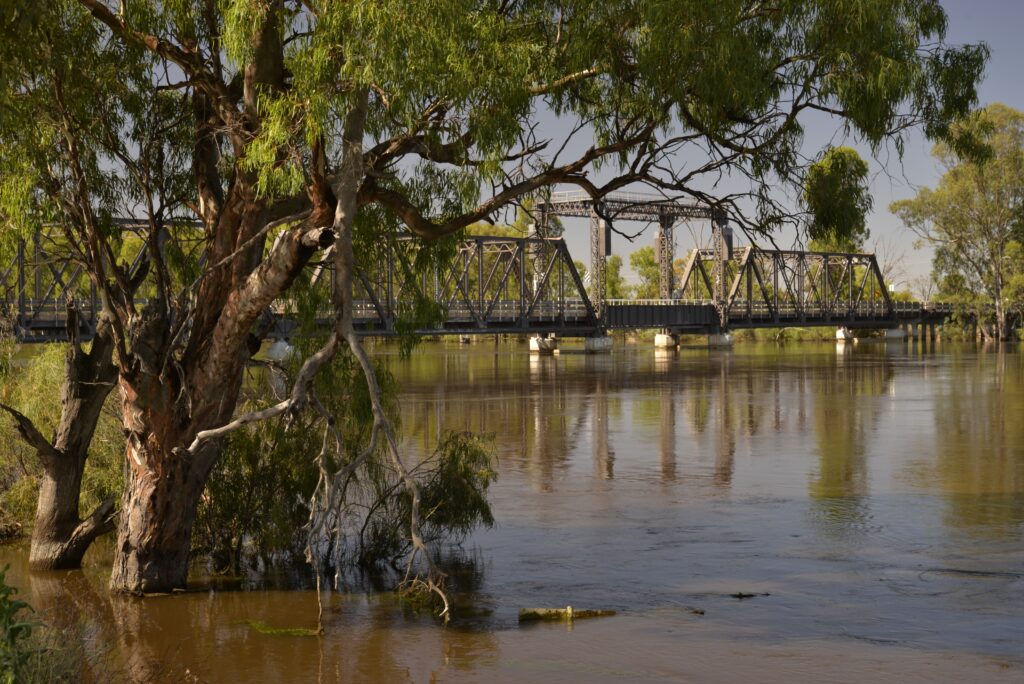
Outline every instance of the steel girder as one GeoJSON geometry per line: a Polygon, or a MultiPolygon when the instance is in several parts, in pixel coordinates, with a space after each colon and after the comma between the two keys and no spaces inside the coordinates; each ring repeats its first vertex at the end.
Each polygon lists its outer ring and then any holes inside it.
{"type": "Polygon", "coordinates": [[[478,236],[465,239],[456,248],[453,258],[428,269],[415,269],[416,256],[423,242],[413,237],[400,237],[389,241],[375,259],[356,268],[354,320],[365,331],[394,332],[411,302],[417,299],[438,303],[446,314],[440,331],[526,331],[540,326],[597,327],[598,317],[563,240],[559,238],[513,238],[478,236]]]}
{"type": "Polygon", "coordinates": [[[719,307],[722,327],[739,324],[789,325],[807,323],[846,325],[894,318],[895,313],[886,284],[873,254],[841,253],[824,253],[762,249],[748,246],[728,260],[720,260],[714,250],[693,249],[688,259],[682,278],[682,297],[689,300],[712,301],[719,307]],[[720,288],[726,281],[730,284],[723,297],[720,288]],[[720,271],[722,278],[714,277],[720,271]]]}
{"type": "Polygon", "coordinates": [[[19,338],[40,337],[48,340],[66,338],[66,308],[69,302],[73,305],[82,328],[78,333],[88,339],[94,334],[100,307],[99,297],[94,284],[89,280],[81,266],[69,259],[54,258],[44,245],[53,239],[48,233],[35,232],[31,241],[18,240],[15,255],[6,267],[0,267],[0,313],[12,323],[19,338]]]}

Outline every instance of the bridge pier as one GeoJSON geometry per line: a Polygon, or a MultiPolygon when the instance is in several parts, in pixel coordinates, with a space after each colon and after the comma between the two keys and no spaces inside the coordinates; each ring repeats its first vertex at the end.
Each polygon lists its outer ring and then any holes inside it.
{"type": "Polygon", "coordinates": [[[534,336],[529,339],[529,349],[531,353],[536,353],[542,355],[553,355],[558,348],[557,337],[544,335],[546,336],[534,336]]]}
{"type": "Polygon", "coordinates": [[[596,354],[611,353],[613,345],[612,337],[607,335],[593,337],[588,337],[584,339],[584,349],[587,354],[596,354]]]}
{"type": "Polygon", "coordinates": [[[713,333],[708,335],[708,347],[711,348],[725,349],[733,347],[734,341],[733,336],[727,332],[720,332],[718,333],[713,333]]]}
{"type": "Polygon", "coordinates": [[[665,332],[667,333],[659,333],[655,335],[654,345],[656,349],[675,349],[679,343],[679,339],[678,335],[673,334],[665,332]]]}

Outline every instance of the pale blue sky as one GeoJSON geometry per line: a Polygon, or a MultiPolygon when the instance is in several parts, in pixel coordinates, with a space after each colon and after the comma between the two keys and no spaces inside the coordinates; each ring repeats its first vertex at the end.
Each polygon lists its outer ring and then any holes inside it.
{"type": "MultiPolygon", "coordinates": [[[[1024,24],[1024,0],[946,0],[942,3],[948,12],[950,21],[948,41],[955,44],[983,41],[989,45],[991,56],[980,90],[980,105],[999,102],[1024,110],[1024,91],[1021,86],[1024,76],[1024,39],[1020,32],[1024,24]]],[[[941,173],[930,153],[930,144],[918,135],[907,147],[901,170],[897,163],[890,163],[891,179],[884,174],[876,175],[873,185],[875,207],[870,222],[872,236],[887,240],[904,254],[904,268],[907,279],[930,272],[931,250],[913,250],[914,238],[887,209],[891,201],[913,196],[919,186],[934,186],[941,173]]],[[[873,172],[883,170],[878,162],[872,161],[873,172]]]]}
{"type": "MultiPolygon", "coordinates": [[[[1024,91],[1021,86],[1024,76],[1024,0],[943,0],[949,17],[948,41],[951,45],[983,41],[989,45],[991,56],[980,90],[980,105],[999,102],[1024,110],[1024,91]]],[[[870,159],[874,208],[869,220],[871,235],[868,247],[892,258],[902,254],[901,266],[895,279],[897,287],[905,286],[912,279],[930,272],[931,250],[914,248],[915,238],[887,208],[892,201],[913,196],[919,187],[935,185],[940,173],[930,153],[930,144],[918,133],[908,140],[902,162],[893,155],[879,159],[870,159]]],[[[814,155],[823,144],[834,138],[836,123],[826,120],[808,122],[806,153],[814,155]]],[[[567,221],[567,240],[574,257],[589,262],[589,249],[584,222],[567,221]]],[[[617,235],[613,241],[613,253],[620,254],[628,266],[628,254],[653,241],[653,229],[632,244],[617,235]]],[[[683,256],[693,244],[688,231],[677,229],[677,257],[683,256]]],[[[779,244],[784,245],[793,240],[791,236],[779,236],[779,244]]],[[[867,159],[869,151],[860,148],[867,159]]]]}

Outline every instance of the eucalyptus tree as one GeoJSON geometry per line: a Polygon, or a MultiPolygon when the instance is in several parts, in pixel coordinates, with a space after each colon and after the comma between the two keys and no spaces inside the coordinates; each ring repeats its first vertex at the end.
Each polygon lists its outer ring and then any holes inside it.
{"type": "Polygon", "coordinates": [[[817,251],[831,251],[854,252],[862,248],[870,233],[866,224],[866,217],[872,206],[872,200],[867,182],[868,170],[867,162],[853,148],[842,146],[827,149],[819,159],[809,167],[803,190],[803,199],[810,216],[807,233],[811,240],[811,249],[817,251]]]}
{"type": "Polygon", "coordinates": [[[959,129],[978,144],[966,154],[940,141],[932,151],[944,170],[936,189],[924,188],[914,198],[893,203],[891,209],[907,226],[935,248],[934,271],[938,280],[959,283],[982,299],[994,314],[996,334],[1003,341],[1011,334],[1007,321],[1011,285],[1024,266],[1020,258],[1020,246],[1024,236],[1024,113],[1001,104],[993,104],[958,124],[959,129]]]}
{"type": "MultiPolygon", "coordinates": [[[[985,47],[945,45],[946,15],[936,0],[775,0],[643,0],[628,3],[603,0],[179,0],[116,2],[109,0],[8,1],[3,4],[1,132],[4,213],[63,218],[79,258],[103,296],[122,404],[127,473],[111,585],[117,591],[164,591],[184,586],[195,507],[227,433],[244,424],[318,405],[308,390],[316,370],[344,348],[361,364],[372,397],[378,384],[352,329],[352,268],[399,228],[435,242],[557,183],[576,185],[597,200],[617,189],[642,183],[667,196],[702,199],[767,232],[790,214],[772,195],[771,185],[800,184],[807,161],[800,153],[806,117],[824,115],[877,147],[919,125],[932,137],[946,137],[950,122],[970,108],[987,53],[985,47]],[[253,415],[235,416],[244,366],[258,345],[265,313],[315,259],[331,261],[336,325],[322,348],[307,359],[287,400],[253,415]],[[128,271],[112,257],[117,236],[106,219],[116,206],[144,217],[154,297],[136,303],[128,271]],[[189,177],[186,205],[203,230],[199,242],[172,227],[181,215],[163,210],[176,186],[160,174],[189,177]],[[178,285],[167,256],[175,245],[203,266],[196,279],[178,285]],[[157,138],[162,161],[139,172],[140,147],[126,131],[157,138]],[[716,195],[715,182],[727,173],[748,180],[734,193],[716,195]],[[161,113],[153,125],[144,119],[148,111],[161,113]]],[[[370,446],[384,448],[404,474],[393,431],[377,400],[370,446]]],[[[420,551],[417,485],[404,477],[409,494],[412,544],[420,551]]],[[[337,493],[327,487],[316,505],[330,505],[337,493]]]]}
{"type": "Polygon", "coordinates": [[[631,254],[629,259],[631,267],[638,277],[638,282],[634,290],[635,299],[651,299],[659,297],[660,279],[660,272],[653,246],[648,246],[643,247],[631,254]]]}
{"type": "Polygon", "coordinates": [[[66,306],[68,338],[60,396],[60,416],[50,438],[14,406],[0,405],[11,416],[22,439],[37,453],[42,469],[30,551],[30,564],[37,569],[76,568],[94,538],[114,528],[114,499],[106,500],[81,518],[80,497],[86,461],[101,412],[119,377],[114,355],[118,319],[110,314],[128,311],[147,275],[148,263],[144,258],[134,271],[116,263],[123,236],[110,219],[116,213],[125,213],[126,203],[137,210],[144,232],[156,231],[172,218],[187,196],[188,162],[178,156],[175,126],[179,128],[177,102],[155,88],[153,63],[129,57],[124,50],[98,48],[98,31],[86,15],[63,4],[47,10],[14,4],[0,9],[0,56],[6,66],[0,73],[0,193],[0,245],[6,248],[38,231],[48,250],[85,265],[95,283],[112,276],[117,282],[104,289],[106,314],[99,318],[91,345],[81,343],[79,311],[70,300],[66,306]]]}

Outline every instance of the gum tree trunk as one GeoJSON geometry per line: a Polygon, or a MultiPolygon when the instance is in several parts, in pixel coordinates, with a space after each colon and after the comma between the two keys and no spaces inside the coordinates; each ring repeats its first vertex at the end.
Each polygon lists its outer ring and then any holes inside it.
{"type": "MultiPolygon", "coordinates": [[[[126,436],[126,472],[110,586],[114,592],[137,594],[169,592],[186,588],[190,555],[191,535],[197,507],[212,465],[220,452],[220,441],[212,441],[192,454],[185,449],[195,434],[197,421],[216,422],[230,418],[238,398],[246,355],[244,348],[235,350],[233,364],[224,364],[219,381],[205,383],[196,389],[188,400],[183,399],[185,389],[172,377],[141,371],[120,377],[122,423],[126,436]]],[[[147,335],[153,331],[160,331],[163,326],[142,324],[133,339],[136,349],[155,348],[157,341],[147,335]]],[[[139,368],[155,367],[142,357],[139,368]]]]}
{"type": "Polygon", "coordinates": [[[74,307],[68,306],[68,329],[71,342],[65,361],[65,375],[61,395],[61,416],[53,440],[46,440],[29,419],[11,407],[0,405],[17,421],[17,428],[23,440],[36,450],[43,469],[30,550],[30,566],[35,569],[49,570],[78,568],[87,549],[98,536],[113,529],[113,498],[103,502],[85,520],[79,517],[81,485],[90,444],[105,401],[114,386],[117,374],[112,358],[113,345],[108,329],[103,325],[98,331],[89,353],[85,353],[77,342],[78,320],[74,307]]]}
{"type": "MultiPolygon", "coordinates": [[[[201,468],[195,460],[179,458],[171,454],[163,459],[160,469],[132,467],[125,485],[115,558],[111,578],[111,587],[129,593],[150,593],[178,590],[186,588],[190,556],[191,535],[197,507],[203,492],[208,469],[201,468]]],[[[129,445],[128,459],[140,459],[140,455],[129,445]]]]}

